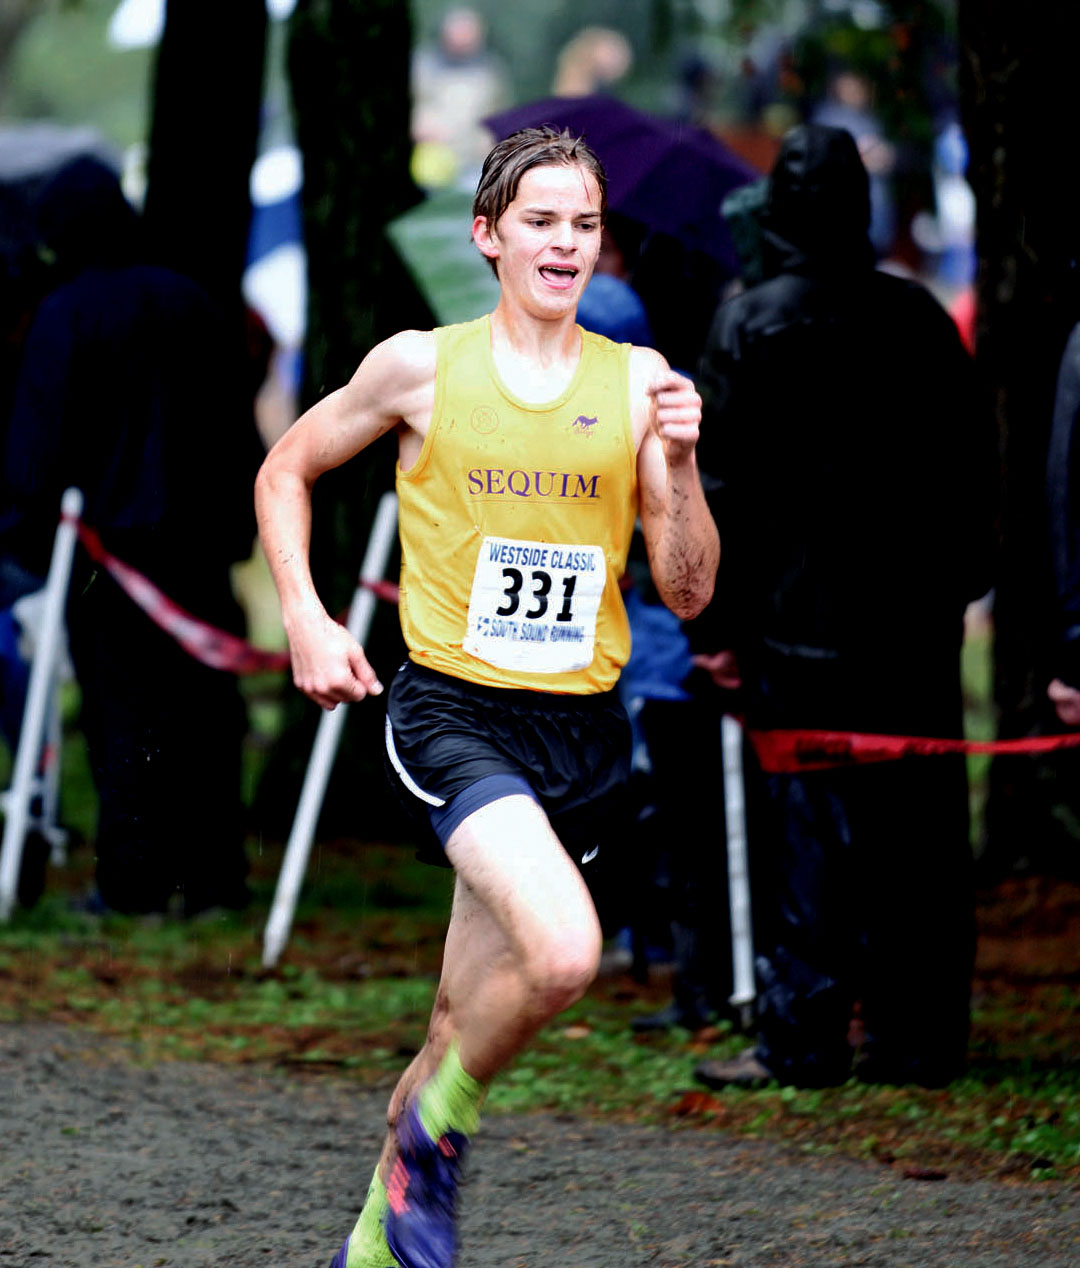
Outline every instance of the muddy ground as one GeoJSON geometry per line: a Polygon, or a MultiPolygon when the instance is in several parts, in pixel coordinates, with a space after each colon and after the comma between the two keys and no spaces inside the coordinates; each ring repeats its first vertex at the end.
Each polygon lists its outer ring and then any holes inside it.
{"type": "MultiPolygon", "coordinates": [[[[385,1096],[327,1076],[298,1078],[275,1071],[174,1063],[147,1068],[131,1064],[120,1043],[78,1030],[45,1024],[0,1026],[0,1266],[72,1268],[325,1268],[352,1221],[377,1151],[385,1096]]],[[[955,1179],[913,1179],[878,1163],[807,1157],[767,1143],[673,1126],[651,1129],[557,1117],[487,1117],[472,1156],[464,1202],[462,1268],[767,1268],[845,1265],[875,1268],[1075,1268],[1080,1262],[1080,1194],[1066,1185],[955,1179]]]]}

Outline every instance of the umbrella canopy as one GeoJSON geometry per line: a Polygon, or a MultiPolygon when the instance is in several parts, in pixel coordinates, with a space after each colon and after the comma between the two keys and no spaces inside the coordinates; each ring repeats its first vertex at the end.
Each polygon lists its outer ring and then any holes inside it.
{"type": "Polygon", "coordinates": [[[499,141],[520,128],[549,124],[582,135],[603,162],[608,178],[608,208],[644,226],[649,232],[666,234],[682,243],[688,250],[707,253],[732,275],[738,270],[738,259],[719,206],[732,190],[757,179],[760,174],[709,132],[693,125],[649,115],[612,98],[596,95],[578,98],[550,98],[519,106],[488,117],[485,122],[499,141]]]}

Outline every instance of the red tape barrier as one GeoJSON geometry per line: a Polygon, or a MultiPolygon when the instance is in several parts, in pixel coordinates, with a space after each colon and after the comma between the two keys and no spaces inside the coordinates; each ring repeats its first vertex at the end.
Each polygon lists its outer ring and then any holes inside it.
{"type": "Polygon", "coordinates": [[[386,580],[377,580],[373,582],[366,582],[361,579],[358,584],[371,591],[377,598],[395,605],[399,603],[400,588],[397,583],[386,580]]]}
{"type": "MultiPolygon", "coordinates": [[[[168,634],[193,657],[209,667],[240,675],[286,670],[291,662],[288,652],[257,648],[235,635],[201,620],[174,602],[143,574],[108,551],[95,531],[77,519],[75,523],[80,541],[93,561],[106,569],[130,598],[164,631],[168,634]]],[[[372,583],[361,582],[380,599],[393,603],[399,602],[399,588],[396,583],[380,580],[372,583]]]]}
{"type": "MultiPolygon", "coordinates": [[[[106,569],[130,598],[162,629],[193,657],[209,667],[240,675],[286,670],[290,663],[289,653],[257,648],[235,635],[201,620],[174,602],[144,575],[106,549],[96,531],[76,519],[75,524],[80,541],[93,561],[106,569]]],[[[378,598],[394,603],[399,599],[399,587],[393,582],[382,580],[365,584],[378,598]]]]}
{"type": "Polygon", "coordinates": [[[290,662],[289,653],[256,648],[236,635],[204,622],[175,603],[145,576],[107,550],[96,531],[76,520],[76,527],[80,541],[93,561],[104,568],[141,610],[193,657],[209,667],[241,675],[286,669],[290,662]]]}
{"type": "Polygon", "coordinates": [[[905,757],[947,754],[989,754],[1000,755],[1045,753],[1080,746],[1080,732],[1066,734],[993,741],[976,741],[956,739],[873,734],[805,729],[750,731],[749,736],[762,769],[769,773],[793,773],[894,760],[905,757]]]}
{"type": "MultiPolygon", "coordinates": [[[[289,653],[257,648],[235,635],[201,620],[174,602],[143,574],[108,551],[95,531],[77,519],[75,523],[80,541],[93,561],[106,569],[130,598],[164,631],[168,634],[193,657],[209,667],[240,675],[286,670],[290,663],[289,653]]],[[[380,599],[394,603],[398,602],[399,588],[394,582],[382,580],[364,584],[380,599]]]]}
{"type": "MultiPolygon", "coordinates": [[[[771,773],[793,773],[894,760],[905,757],[960,753],[977,753],[1001,755],[1043,753],[1080,746],[1080,733],[997,741],[980,741],[801,729],[748,732],[762,770],[771,773]]],[[[91,558],[109,572],[125,592],[161,628],[174,638],[189,654],[210,667],[242,675],[287,669],[290,662],[288,653],[256,648],[237,636],[200,620],[172,601],[144,575],[106,550],[95,530],[76,520],[79,538],[91,558]]],[[[391,581],[381,580],[364,584],[381,600],[397,604],[400,588],[391,581]]]]}

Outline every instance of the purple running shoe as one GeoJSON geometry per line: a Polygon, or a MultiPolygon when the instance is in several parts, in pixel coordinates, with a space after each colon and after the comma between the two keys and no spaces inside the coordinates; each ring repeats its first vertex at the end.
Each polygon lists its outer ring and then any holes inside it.
{"type": "Polygon", "coordinates": [[[452,1268],[457,1253],[456,1206],[463,1157],[468,1145],[467,1137],[457,1132],[448,1132],[435,1141],[425,1132],[414,1102],[405,1109],[397,1128],[399,1151],[387,1186],[388,1208],[384,1220],[384,1230],[390,1249],[403,1268],[452,1268]]]}

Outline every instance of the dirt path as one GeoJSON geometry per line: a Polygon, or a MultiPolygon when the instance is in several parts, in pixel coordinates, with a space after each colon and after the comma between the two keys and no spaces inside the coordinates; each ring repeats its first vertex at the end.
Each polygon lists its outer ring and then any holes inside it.
{"type": "MultiPolygon", "coordinates": [[[[324,1268],[351,1223],[377,1149],[384,1098],[328,1078],[296,1080],[266,1072],[180,1063],[143,1068],[127,1063],[121,1046],[90,1034],[53,1026],[0,1026],[0,1265],[24,1268],[324,1268]]],[[[472,1158],[464,1207],[462,1268],[676,1268],[856,1265],[877,1268],[1071,1268],[1080,1263],[1080,1196],[1058,1184],[1012,1186],[986,1181],[915,1182],[875,1164],[803,1158],[770,1145],[702,1131],[631,1128],[555,1117],[489,1117],[472,1158]]]]}

